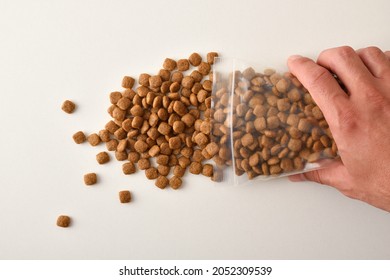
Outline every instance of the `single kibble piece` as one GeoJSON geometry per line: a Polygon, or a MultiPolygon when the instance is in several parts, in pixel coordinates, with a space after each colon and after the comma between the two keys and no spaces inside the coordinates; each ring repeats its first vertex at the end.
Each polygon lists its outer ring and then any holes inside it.
{"type": "Polygon", "coordinates": [[[152,75],[149,79],[149,84],[151,88],[157,88],[161,86],[162,85],[162,81],[161,76],[157,75],[153,76],[152,75]]]}
{"type": "Polygon", "coordinates": [[[205,62],[201,62],[198,67],[198,70],[203,76],[208,75],[211,69],[211,67],[209,63],[205,62]]]}
{"type": "Polygon", "coordinates": [[[218,58],[218,53],[216,52],[209,52],[207,55],[207,62],[212,65],[214,64],[214,60],[217,56],[218,58]]]}
{"type": "Polygon", "coordinates": [[[159,176],[156,181],[155,184],[155,185],[161,189],[164,189],[167,185],[168,187],[169,181],[165,176],[164,176],[159,176]]]}
{"type": "Polygon", "coordinates": [[[176,190],[177,189],[181,187],[182,183],[182,182],[181,178],[174,176],[169,180],[169,185],[174,189],[176,190]]]}
{"type": "Polygon", "coordinates": [[[202,61],[202,57],[197,53],[192,53],[189,58],[190,59],[188,59],[191,64],[191,65],[196,66],[200,65],[200,64],[202,61]]]}
{"type": "Polygon", "coordinates": [[[146,168],[145,173],[146,177],[151,180],[154,179],[158,178],[159,174],[157,169],[155,167],[151,167],[147,169],[146,168]]]}
{"type": "Polygon", "coordinates": [[[101,140],[98,134],[94,133],[90,135],[89,135],[87,139],[91,146],[98,146],[96,145],[100,144],[101,140]]]}
{"type": "Polygon", "coordinates": [[[189,68],[189,63],[187,59],[179,59],[177,62],[177,67],[179,71],[187,71],[189,68]]]}
{"type": "Polygon", "coordinates": [[[85,185],[93,185],[97,183],[97,177],[96,173],[88,173],[84,175],[84,181],[85,185]]]}
{"type": "Polygon", "coordinates": [[[68,216],[64,215],[60,215],[57,219],[57,226],[62,227],[67,227],[69,226],[71,222],[71,218],[68,216]]]}
{"type": "Polygon", "coordinates": [[[121,203],[129,203],[131,200],[131,195],[130,191],[126,190],[122,191],[120,191],[119,194],[119,198],[121,203]]]}
{"type": "Polygon", "coordinates": [[[133,78],[129,76],[124,76],[122,82],[122,87],[124,88],[131,89],[134,85],[135,81],[134,78],[133,78]]]}
{"type": "Polygon", "coordinates": [[[134,163],[130,162],[128,162],[122,165],[122,170],[125,175],[127,175],[132,174],[136,172],[136,169],[134,163]]]}
{"type": "Polygon", "coordinates": [[[101,140],[101,141],[106,142],[110,141],[110,134],[108,130],[104,129],[99,131],[99,136],[101,140]]]}
{"type": "Polygon", "coordinates": [[[190,173],[195,174],[196,174],[196,175],[201,173],[203,168],[201,163],[197,162],[191,162],[189,169],[190,173]]]}
{"type": "Polygon", "coordinates": [[[163,68],[167,70],[171,71],[175,69],[177,64],[175,60],[168,58],[166,58],[163,64],[163,68]]]}
{"type": "Polygon", "coordinates": [[[181,165],[176,165],[173,170],[173,172],[174,176],[179,177],[183,177],[185,173],[186,169],[180,166],[181,165]]]}
{"type": "Polygon", "coordinates": [[[151,164],[150,166],[150,160],[147,158],[141,158],[140,160],[139,158],[138,164],[138,168],[141,170],[145,170],[149,168],[150,168],[151,164]]]}
{"type": "Polygon", "coordinates": [[[208,177],[212,177],[214,172],[214,170],[213,165],[209,164],[205,164],[203,167],[202,172],[203,175],[208,177]]]}
{"type": "Polygon", "coordinates": [[[80,144],[86,141],[86,137],[85,134],[81,131],[76,132],[73,136],[73,139],[76,144],[80,144]]]}
{"type": "Polygon", "coordinates": [[[101,152],[96,155],[96,159],[99,164],[104,164],[108,162],[109,162],[110,158],[109,154],[106,152],[101,152]]]}
{"type": "Polygon", "coordinates": [[[68,100],[67,100],[63,102],[62,107],[61,107],[63,111],[69,114],[73,113],[76,107],[76,106],[72,101],[68,100]]]}

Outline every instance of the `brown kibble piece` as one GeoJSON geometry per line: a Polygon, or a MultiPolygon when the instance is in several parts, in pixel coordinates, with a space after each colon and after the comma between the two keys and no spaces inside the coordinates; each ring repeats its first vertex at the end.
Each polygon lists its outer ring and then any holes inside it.
{"type": "Polygon", "coordinates": [[[128,156],[128,160],[131,162],[136,163],[138,162],[140,158],[140,154],[136,152],[129,152],[128,156]]]}
{"type": "Polygon", "coordinates": [[[159,176],[156,181],[155,184],[155,185],[161,189],[164,189],[167,185],[168,187],[169,181],[165,176],[164,176],[159,176]]]}
{"type": "Polygon", "coordinates": [[[201,173],[203,168],[201,163],[197,162],[191,162],[189,169],[190,173],[195,174],[199,174],[201,173]]]}
{"type": "Polygon", "coordinates": [[[71,218],[69,216],[65,215],[60,215],[57,219],[57,223],[56,221],[57,226],[66,228],[66,227],[70,226],[71,220],[71,218]]]}
{"type": "Polygon", "coordinates": [[[76,144],[80,144],[86,141],[86,137],[85,134],[81,131],[76,132],[73,136],[73,139],[76,144]]]}
{"type": "Polygon", "coordinates": [[[188,59],[191,64],[191,65],[196,66],[198,66],[202,61],[202,60],[201,56],[197,53],[192,53],[189,58],[190,59],[188,59]]]}
{"type": "Polygon", "coordinates": [[[207,55],[207,62],[211,65],[212,65],[214,64],[214,60],[217,56],[218,58],[218,53],[216,52],[209,52],[207,55]]]}
{"type": "Polygon", "coordinates": [[[151,88],[157,88],[161,86],[162,84],[162,80],[161,76],[157,75],[153,76],[152,75],[149,79],[149,84],[151,88]]]}
{"type": "Polygon", "coordinates": [[[130,191],[126,190],[124,190],[119,192],[119,197],[120,203],[129,203],[131,200],[131,195],[130,191]]]}
{"type": "Polygon", "coordinates": [[[181,84],[182,82],[182,85],[184,88],[191,89],[194,84],[195,81],[193,77],[189,76],[187,76],[183,78],[181,84]]]}
{"type": "Polygon", "coordinates": [[[186,169],[180,166],[181,165],[176,165],[173,170],[173,172],[174,176],[179,177],[183,177],[185,173],[186,169]]]}
{"type": "Polygon", "coordinates": [[[108,162],[109,162],[110,158],[109,154],[106,152],[101,152],[96,155],[96,159],[99,164],[104,164],[108,162]]]}
{"type": "Polygon", "coordinates": [[[137,152],[142,153],[146,151],[149,147],[147,143],[141,140],[139,140],[135,142],[134,147],[137,152]]]}
{"type": "Polygon", "coordinates": [[[76,106],[73,102],[69,100],[65,100],[62,105],[61,109],[65,112],[69,114],[73,113],[76,107],[76,106]]]}
{"type": "Polygon", "coordinates": [[[150,180],[158,178],[159,174],[157,169],[155,167],[151,167],[147,169],[146,168],[145,173],[146,177],[150,180]]]}
{"type": "Polygon", "coordinates": [[[136,169],[134,163],[130,162],[129,162],[122,164],[122,170],[125,175],[127,175],[132,174],[136,172],[136,169]]]}
{"type": "Polygon", "coordinates": [[[211,69],[211,67],[209,63],[205,62],[201,62],[199,66],[198,65],[198,70],[203,76],[208,75],[211,69]]]}
{"type": "Polygon", "coordinates": [[[180,137],[171,137],[168,142],[169,144],[169,148],[173,150],[175,149],[179,149],[180,148],[182,143],[180,137]]]}
{"type": "Polygon", "coordinates": [[[124,76],[122,82],[122,87],[124,88],[131,89],[134,85],[135,81],[134,78],[133,78],[129,76],[124,76]]]}
{"type": "Polygon", "coordinates": [[[205,164],[203,167],[202,172],[203,175],[208,177],[212,177],[214,172],[214,168],[213,165],[209,164],[205,164]]]}
{"type": "Polygon", "coordinates": [[[118,140],[114,139],[109,140],[111,141],[106,142],[106,147],[108,151],[116,151],[118,144],[118,140]]]}
{"type": "Polygon", "coordinates": [[[97,177],[96,173],[88,173],[84,175],[84,181],[85,185],[93,185],[97,183],[97,177]]]}
{"type": "Polygon", "coordinates": [[[210,178],[212,178],[211,180],[215,182],[222,182],[223,180],[223,171],[219,169],[217,169],[213,171],[213,176],[210,178]]]}
{"type": "Polygon", "coordinates": [[[149,85],[149,81],[150,75],[146,73],[141,73],[143,74],[140,74],[138,81],[139,84],[143,86],[148,87],[149,85]]]}
{"type": "Polygon", "coordinates": [[[178,177],[174,176],[169,180],[169,184],[173,189],[177,190],[176,189],[180,188],[182,184],[182,180],[178,177]]]}
{"type": "Polygon", "coordinates": [[[171,71],[175,69],[177,64],[175,60],[168,58],[166,58],[163,64],[163,68],[167,70],[171,71]]]}
{"type": "Polygon", "coordinates": [[[165,176],[167,176],[168,175],[170,171],[170,167],[168,166],[163,165],[159,165],[158,164],[157,169],[160,175],[165,176]]]}
{"type": "Polygon", "coordinates": [[[97,146],[101,141],[100,137],[96,133],[92,133],[94,134],[89,135],[87,139],[91,146],[97,146]]]}
{"type": "Polygon", "coordinates": [[[179,59],[177,62],[177,67],[179,71],[187,71],[189,68],[189,63],[187,59],[179,59]]]}
{"type": "Polygon", "coordinates": [[[145,170],[150,168],[151,167],[150,162],[151,161],[147,158],[142,158],[138,160],[138,168],[141,170],[145,170]]]}
{"type": "Polygon", "coordinates": [[[219,148],[218,144],[214,143],[216,142],[212,142],[208,144],[205,149],[206,149],[207,153],[212,157],[218,153],[219,152],[219,148]]]}
{"type": "Polygon", "coordinates": [[[201,133],[201,132],[197,134],[194,139],[195,141],[198,145],[199,146],[203,146],[207,144],[208,144],[209,140],[207,136],[203,133],[201,133]]]}
{"type": "Polygon", "coordinates": [[[104,129],[99,131],[99,136],[101,140],[101,141],[106,142],[110,141],[110,135],[108,131],[109,130],[104,129]]]}

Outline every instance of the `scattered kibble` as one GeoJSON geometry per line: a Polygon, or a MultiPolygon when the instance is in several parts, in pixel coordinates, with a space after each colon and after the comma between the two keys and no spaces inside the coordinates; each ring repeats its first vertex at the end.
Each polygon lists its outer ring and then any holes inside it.
{"type": "Polygon", "coordinates": [[[69,100],[65,100],[62,105],[62,107],[61,107],[63,111],[69,114],[73,113],[76,107],[75,103],[73,103],[73,102],[69,100]]]}
{"type": "Polygon", "coordinates": [[[69,227],[71,223],[71,218],[69,216],[65,215],[60,215],[57,219],[57,223],[56,221],[57,226],[67,228],[65,227],[69,227]]]}
{"type": "Polygon", "coordinates": [[[109,162],[110,158],[109,154],[106,152],[101,152],[96,155],[96,159],[99,164],[104,164],[108,162],[109,162]]]}
{"type": "Polygon", "coordinates": [[[97,177],[96,173],[88,173],[84,175],[84,181],[85,185],[93,185],[97,183],[97,177]]]}
{"type": "Polygon", "coordinates": [[[130,202],[132,197],[130,192],[131,191],[125,190],[119,192],[119,198],[121,203],[128,203],[130,202]]]}
{"type": "Polygon", "coordinates": [[[84,133],[85,132],[79,131],[77,132],[73,135],[73,139],[76,144],[80,144],[86,141],[86,137],[84,133]]]}

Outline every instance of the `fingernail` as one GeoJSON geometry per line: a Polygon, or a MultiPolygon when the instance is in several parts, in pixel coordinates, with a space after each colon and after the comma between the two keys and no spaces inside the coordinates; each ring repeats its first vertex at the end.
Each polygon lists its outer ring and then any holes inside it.
{"type": "Polygon", "coordinates": [[[292,175],[288,176],[288,179],[292,182],[299,182],[306,181],[306,177],[302,174],[295,174],[297,175],[292,175]]]}
{"type": "Polygon", "coordinates": [[[293,61],[297,59],[302,58],[302,56],[300,55],[293,55],[288,58],[289,61],[293,61]]]}

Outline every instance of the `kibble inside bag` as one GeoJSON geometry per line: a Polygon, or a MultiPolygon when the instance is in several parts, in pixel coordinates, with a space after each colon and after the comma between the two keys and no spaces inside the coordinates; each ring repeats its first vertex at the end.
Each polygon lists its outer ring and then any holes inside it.
{"type": "Polygon", "coordinates": [[[271,68],[252,68],[249,64],[237,59],[224,58],[216,58],[214,65],[212,104],[213,109],[212,120],[213,126],[211,135],[212,139],[219,147],[219,153],[213,158],[219,169],[232,170],[224,173],[234,173],[231,177],[235,184],[242,184],[252,179],[270,179],[305,172],[316,169],[324,168],[331,162],[339,158],[337,148],[328,125],[320,109],[315,103],[310,94],[292,74],[284,71],[276,71],[271,68]]]}

